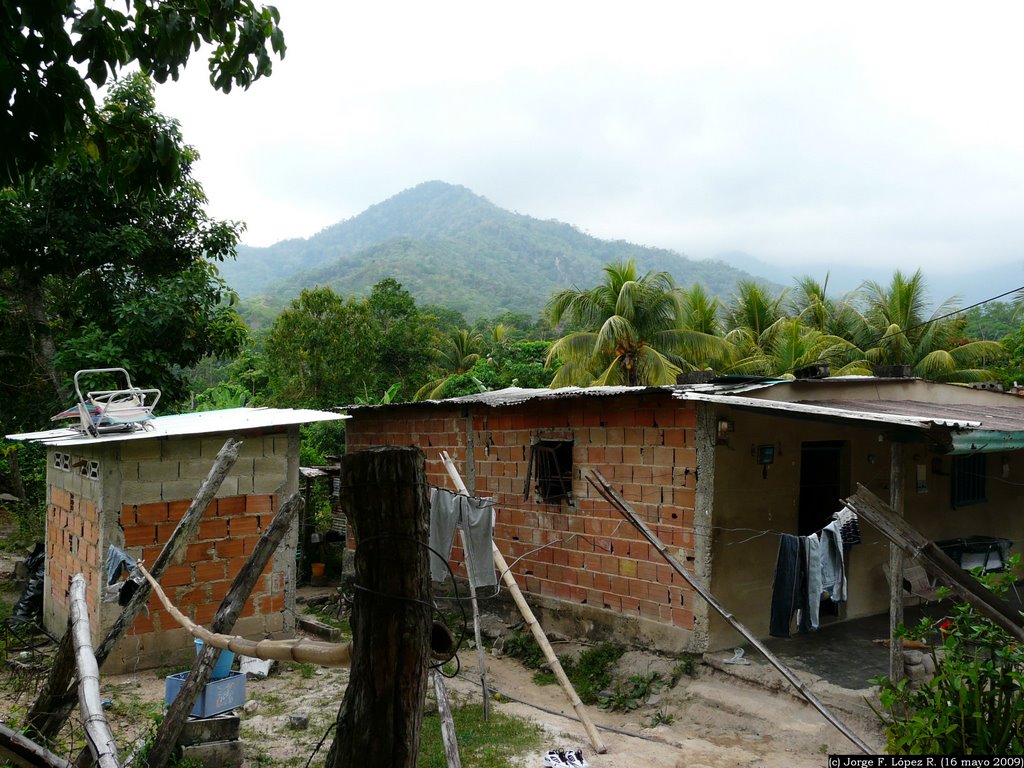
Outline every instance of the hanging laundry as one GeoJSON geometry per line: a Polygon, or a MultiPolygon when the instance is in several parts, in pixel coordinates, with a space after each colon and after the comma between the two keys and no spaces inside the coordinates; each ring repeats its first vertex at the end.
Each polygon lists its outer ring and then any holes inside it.
{"type": "MultiPolygon", "coordinates": [[[[473,563],[472,578],[476,587],[497,585],[497,581],[492,553],[493,519],[492,509],[494,500],[455,494],[445,489],[433,488],[431,494],[430,548],[447,557],[450,553],[456,527],[461,527],[465,546],[469,552],[469,560],[473,563]]],[[[433,581],[445,581],[448,571],[444,561],[431,551],[431,577],[433,581]]]]}
{"type": "Polygon", "coordinates": [[[845,507],[835,514],[834,519],[840,524],[840,534],[844,545],[847,549],[862,542],[857,513],[847,507],[845,507]]]}
{"type": "Polygon", "coordinates": [[[123,550],[113,545],[109,545],[105,566],[107,585],[112,585],[119,580],[122,572],[132,572],[136,567],[136,559],[123,550]]]}
{"type": "Polygon", "coordinates": [[[444,489],[431,488],[430,526],[429,535],[431,580],[435,582],[442,582],[449,576],[446,562],[450,553],[459,518],[460,511],[456,501],[456,495],[444,489]]]}
{"type": "Polygon", "coordinates": [[[844,567],[843,542],[841,534],[841,528],[838,520],[834,520],[819,532],[822,589],[829,593],[833,602],[845,602],[847,598],[847,586],[844,567]]]}
{"type": "Polygon", "coordinates": [[[789,534],[782,534],[779,548],[772,594],[769,631],[771,636],[789,638],[791,620],[798,603],[798,592],[801,579],[801,571],[805,566],[801,556],[800,538],[789,534]]]}
{"type": "Polygon", "coordinates": [[[492,537],[493,533],[493,512],[494,500],[463,495],[458,497],[461,513],[460,524],[462,528],[465,544],[468,548],[473,567],[473,577],[476,587],[495,586],[497,582],[494,562],[492,537]]]}
{"type": "Polygon", "coordinates": [[[806,576],[800,595],[801,600],[798,628],[800,632],[816,631],[819,627],[820,607],[823,579],[821,566],[820,543],[816,535],[806,537],[800,537],[801,555],[806,576]]]}

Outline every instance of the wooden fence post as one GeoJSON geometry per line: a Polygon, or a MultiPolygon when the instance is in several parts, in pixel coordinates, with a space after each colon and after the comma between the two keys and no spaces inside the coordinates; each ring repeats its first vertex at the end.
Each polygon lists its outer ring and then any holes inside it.
{"type": "Polygon", "coordinates": [[[353,656],[349,683],[338,713],[335,734],[325,765],[329,768],[364,766],[368,768],[416,768],[430,653],[429,644],[432,612],[428,552],[429,503],[424,457],[420,449],[388,447],[361,451],[344,456],[341,466],[341,502],[356,536],[354,600],[351,621],[353,636],[353,656]]]}

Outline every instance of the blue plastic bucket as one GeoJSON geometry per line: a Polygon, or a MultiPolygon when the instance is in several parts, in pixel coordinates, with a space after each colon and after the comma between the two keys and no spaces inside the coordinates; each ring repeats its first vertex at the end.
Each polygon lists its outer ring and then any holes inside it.
{"type": "MultiPolygon", "coordinates": [[[[232,665],[234,660],[234,652],[227,650],[222,650],[217,662],[212,671],[210,679],[217,680],[226,677],[230,674],[232,665]]],[[[204,644],[201,639],[195,637],[194,642],[197,656],[201,651],[204,644]]]]}

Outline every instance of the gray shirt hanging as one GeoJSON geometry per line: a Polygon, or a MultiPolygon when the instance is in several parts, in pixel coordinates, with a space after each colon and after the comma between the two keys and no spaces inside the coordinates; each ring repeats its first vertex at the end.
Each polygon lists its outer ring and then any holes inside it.
{"type": "Polygon", "coordinates": [[[435,552],[439,553],[445,558],[449,557],[456,527],[462,527],[466,546],[469,550],[469,559],[473,565],[473,581],[476,587],[497,585],[497,581],[492,553],[493,518],[492,514],[493,500],[454,494],[446,489],[432,488],[431,493],[431,508],[429,545],[434,552],[430,553],[431,579],[437,582],[447,579],[448,571],[444,561],[435,552]]]}

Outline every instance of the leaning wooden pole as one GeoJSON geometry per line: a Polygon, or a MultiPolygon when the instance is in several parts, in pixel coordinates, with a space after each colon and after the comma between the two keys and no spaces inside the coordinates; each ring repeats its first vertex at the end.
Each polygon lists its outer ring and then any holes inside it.
{"type": "Polygon", "coordinates": [[[593,469],[586,478],[604,498],[631,523],[652,544],[675,571],[735,629],[763,655],[800,693],[829,722],[865,754],[873,754],[868,745],[832,714],[818,698],[812,694],[800,680],[754,635],[718,602],[716,598],[698,582],[668,550],[664,544],[636,514],[625,500],[616,492],[599,471],[593,469]]]}
{"type": "Polygon", "coordinates": [[[93,650],[90,625],[85,593],[85,578],[81,572],[72,577],[70,592],[70,633],[72,633],[78,680],[78,695],[87,744],[93,759],[101,768],[119,768],[117,747],[103,711],[100,690],[99,668],[93,650]]]}
{"type": "Polygon", "coordinates": [[[349,682],[337,715],[335,736],[325,764],[327,768],[362,766],[369,768],[416,768],[429,666],[432,603],[428,553],[429,501],[423,453],[415,448],[379,447],[347,454],[341,462],[341,502],[355,536],[354,604],[352,610],[353,656],[349,682]]]}
{"type": "Polygon", "coordinates": [[[37,744],[22,734],[0,723],[0,763],[5,764],[9,763],[18,768],[73,768],[69,762],[37,744]]]}
{"type": "Polygon", "coordinates": [[[1020,612],[982,585],[980,581],[953,561],[939,546],[918,531],[863,485],[858,484],[857,491],[843,502],[892,542],[900,547],[904,554],[923,567],[944,586],[948,587],[958,597],[1020,641],[1024,641],[1024,621],[1020,612]]]}
{"type": "Polygon", "coordinates": [[[440,670],[434,670],[432,674],[442,733],[442,739],[448,768],[461,768],[461,759],[458,749],[457,736],[446,686],[440,670]]]}
{"type": "MultiPolygon", "coordinates": [[[[60,643],[46,681],[26,719],[26,729],[29,734],[44,739],[53,739],[73,709],[76,701],[77,684],[70,637],[66,634],[60,643]]],[[[195,498],[173,532],[152,566],[151,573],[158,579],[171,564],[179,561],[186,544],[193,538],[203,515],[222,484],[226,476],[237,460],[242,441],[229,437],[218,453],[207,477],[198,490],[195,498]]],[[[148,604],[151,587],[144,583],[134,594],[95,652],[97,664],[101,667],[117,643],[148,604]]]]}
{"type": "MultiPolygon", "coordinates": [[[[600,754],[607,753],[607,748],[597,731],[575,689],[565,673],[544,632],[522,593],[503,556],[492,540],[492,554],[494,562],[528,627],[545,656],[547,663],[559,682],[584,728],[594,750],[600,754]]],[[[442,459],[449,474],[459,493],[469,495],[468,490],[451,459],[445,454],[442,459]]]]}
{"type": "MultiPolygon", "coordinates": [[[[212,632],[218,634],[231,632],[258,579],[304,505],[300,494],[296,493],[288,497],[263,533],[229,588],[212,621],[212,632]]],[[[221,648],[211,645],[204,645],[194,662],[189,675],[158,728],[147,759],[147,768],[163,768],[169,761],[180,737],[185,722],[194,706],[196,699],[208,681],[221,652],[221,648]]]]}

